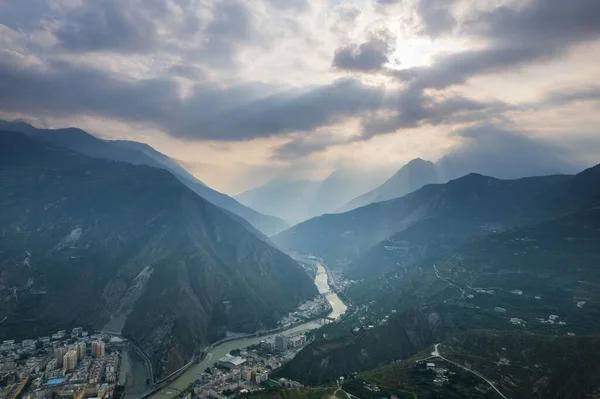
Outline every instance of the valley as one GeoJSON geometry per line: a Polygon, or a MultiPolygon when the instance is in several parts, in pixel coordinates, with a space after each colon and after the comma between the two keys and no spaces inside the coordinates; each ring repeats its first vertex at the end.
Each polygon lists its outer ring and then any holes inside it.
{"type": "Polygon", "coordinates": [[[469,0],[0,0],[0,399],[600,399],[600,42],[600,0],[473,1],[469,0]]]}
{"type": "MultiPolygon", "coordinates": [[[[346,212],[315,217],[269,238],[240,217],[203,199],[167,169],[86,155],[18,133],[1,132],[3,157],[0,172],[5,212],[2,216],[1,333],[10,338],[35,340],[36,336],[77,325],[110,337],[126,337],[139,351],[120,351],[119,390],[124,397],[182,398],[187,396],[224,398],[231,392],[248,395],[344,395],[357,398],[402,397],[549,397],[560,373],[577,385],[579,376],[551,364],[543,356],[548,347],[555,346],[567,364],[572,361],[568,354],[593,346],[600,327],[599,275],[600,249],[600,164],[575,175],[552,175],[505,181],[472,173],[444,184],[430,184],[401,197],[374,203],[346,212]],[[540,348],[524,356],[525,347],[540,348]]],[[[594,392],[597,388],[594,369],[582,372],[589,384],[574,392],[594,392]]],[[[596,348],[589,354],[577,354],[588,364],[595,362],[596,348]]]]}
{"type": "MultiPolygon", "coordinates": [[[[262,341],[273,342],[276,336],[281,335],[291,336],[306,332],[320,328],[323,324],[317,320],[313,320],[286,329],[282,329],[274,333],[228,340],[225,342],[210,346],[202,355],[202,360],[188,368],[185,372],[163,387],[157,393],[150,396],[152,398],[170,398],[189,387],[207,367],[213,367],[216,362],[224,356],[234,350],[240,350],[252,345],[258,345],[262,341]]],[[[325,316],[335,320],[343,316],[346,311],[346,306],[338,296],[334,293],[330,293],[326,297],[331,306],[331,312],[325,316]]],[[[317,273],[314,281],[315,285],[321,294],[329,293],[332,287],[328,284],[328,277],[324,265],[318,264],[317,273]]]]}

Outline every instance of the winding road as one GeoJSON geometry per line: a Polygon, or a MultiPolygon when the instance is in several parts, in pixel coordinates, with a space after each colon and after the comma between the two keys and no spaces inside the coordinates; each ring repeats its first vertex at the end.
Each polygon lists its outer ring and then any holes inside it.
{"type": "Polygon", "coordinates": [[[471,370],[461,365],[442,356],[439,352],[439,347],[440,343],[434,344],[434,350],[431,354],[433,358],[438,358],[443,360],[470,373],[471,373],[478,377],[487,383],[495,391],[504,399],[508,399],[494,384],[494,383],[485,377],[475,370],[471,370]]]}

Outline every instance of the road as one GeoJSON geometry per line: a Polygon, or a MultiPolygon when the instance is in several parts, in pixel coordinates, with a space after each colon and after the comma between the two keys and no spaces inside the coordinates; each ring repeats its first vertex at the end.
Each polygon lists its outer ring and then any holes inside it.
{"type": "Polygon", "coordinates": [[[464,289],[463,289],[448,279],[440,276],[440,275],[435,264],[433,264],[434,271],[436,275],[437,278],[456,288],[458,288],[461,292],[461,297],[465,297],[465,293],[464,289]]]}
{"type": "Polygon", "coordinates": [[[438,358],[443,360],[472,374],[473,374],[483,380],[503,398],[508,399],[502,392],[498,390],[494,383],[475,370],[471,370],[461,365],[442,356],[439,352],[439,347],[440,343],[434,344],[434,350],[431,354],[433,358],[438,358]]]}

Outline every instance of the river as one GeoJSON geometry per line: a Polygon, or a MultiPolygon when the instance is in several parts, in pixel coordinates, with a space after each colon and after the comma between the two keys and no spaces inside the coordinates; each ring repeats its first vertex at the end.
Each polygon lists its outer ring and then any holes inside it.
{"type": "MultiPolygon", "coordinates": [[[[272,335],[257,337],[244,338],[223,343],[215,347],[207,353],[203,361],[197,364],[192,365],[188,370],[164,388],[152,396],[152,398],[161,399],[174,397],[177,393],[186,388],[208,367],[212,367],[219,359],[234,349],[242,349],[248,346],[260,343],[263,340],[273,340],[277,334],[292,335],[318,328],[322,326],[318,321],[311,321],[272,335]]],[[[326,297],[333,308],[328,317],[336,319],[346,312],[347,307],[335,293],[330,293],[326,297]]],[[[327,273],[323,265],[318,264],[318,271],[314,281],[320,293],[324,293],[330,291],[327,273]]]]}

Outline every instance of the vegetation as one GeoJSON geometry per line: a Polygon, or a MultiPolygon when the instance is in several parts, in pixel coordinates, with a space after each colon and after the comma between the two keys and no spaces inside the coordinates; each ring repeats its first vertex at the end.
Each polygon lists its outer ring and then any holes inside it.
{"type": "MultiPolygon", "coordinates": [[[[440,345],[439,350],[444,357],[477,372],[493,382],[504,395],[510,398],[579,398],[591,396],[600,386],[597,376],[600,369],[600,336],[577,337],[540,335],[523,332],[504,332],[489,330],[475,330],[456,335],[440,345]]],[[[483,379],[443,360],[424,356],[415,356],[409,360],[393,363],[359,375],[350,383],[345,385],[344,389],[362,398],[371,396],[364,395],[365,386],[376,386],[380,391],[395,394],[400,398],[403,392],[418,398],[468,397],[495,398],[499,397],[483,379]],[[426,362],[433,362],[436,368],[447,368],[449,380],[440,386],[434,383],[435,373],[426,367],[426,362]]]]}
{"type": "Polygon", "coordinates": [[[1,312],[8,317],[0,326],[0,335],[17,339],[36,337],[61,329],[82,326],[88,329],[113,329],[131,337],[149,356],[156,367],[155,374],[177,368],[186,363],[197,349],[223,336],[226,331],[252,332],[258,329],[273,326],[280,317],[317,293],[315,286],[299,265],[283,253],[275,249],[227,213],[199,197],[164,170],[90,158],[42,144],[17,133],[2,132],[0,136],[0,189],[3,193],[0,220],[2,235],[0,242],[0,282],[1,312]]]}
{"type": "MultiPolygon", "coordinates": [[[[489,234],[427,259],[413,262],[410,266],[399,264],[382,275],[356,283],[344,292],[357,306],[357,311],[340,322],[322,328],[315,335],[317,339],[281,370],[281,375],[309,384],[319,384],[400,359],[405,359],[437,342],[445,341],[463,332],[484,329],[494,329],[499,334],[527,333],[538,339],[548,336],[568,339],[600,331],[600,303],[597,299],[600,257],[600,177],[597,173],[599,166],[573,178],[554,195],[549,196],[543,203],[547,210],[539,209],[538,213],[577,208],[575,212],[565,215],[558,213],[554,219],[489,234]],[[581,187],[593,187],[582,194],[581,187]]],[[[418,387],[419,372],[409,368],[403,371],[410,383],[394,386],[371,375],[370,379],[390,389],[389,393],[401,397],[401,390],[422,397],[437,397],[441,391],[431,390],[426,383],[422,391],[406,389],[409,385],[418,387]]],[[[451,378],[442,397],[461,397],[471,375],[464,375],[455,369],[456,377],[451,378]]],[[[530,380],[521,379],[523,393],[532,386],[530,380]]],[[[527,347],[527,342],[515,340],[515,345],[523,350],[527,347]]],[[[478,388],[478,394],[487,395],[483,386],[478,388]]]]}
{"type": "Polygon", "coordinates": [[[330,387],[305,387],[301,388],[279,389],[272,389],[244,394],[239,397],[243,398],[270,399],[327,399],[332,397],[336,390],[336,388],[330,387]]]}

